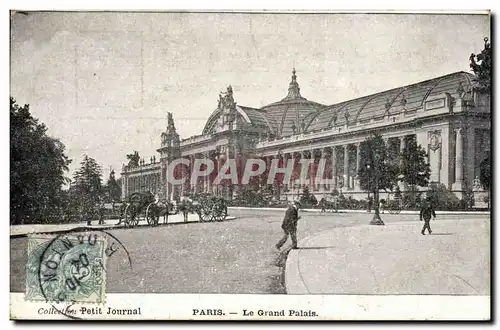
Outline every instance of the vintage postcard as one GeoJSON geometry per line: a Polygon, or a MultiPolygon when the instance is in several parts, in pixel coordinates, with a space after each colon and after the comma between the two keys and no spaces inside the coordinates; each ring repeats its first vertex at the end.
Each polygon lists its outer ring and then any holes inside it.
{"type": "Polygon", "coordinates": [[[399,320],[491,320],[491,84],[492,52],[490,12],[370,12],[226,11],[72,12],[11,10],[10,16],[10,318],[14,320],[399,320]]]}

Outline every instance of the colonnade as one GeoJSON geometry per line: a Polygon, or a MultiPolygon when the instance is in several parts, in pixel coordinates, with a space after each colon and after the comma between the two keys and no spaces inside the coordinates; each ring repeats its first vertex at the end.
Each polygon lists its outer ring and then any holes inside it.
{"type": "MultiPolygon", "coordinates": [[[[308,186],[311,192],[330,192],[336,190],[346,192],[357,192],[361,191],[357,173],[360,169],[361,147],[361,141],[354,141],[350,143],[340,144],[319,148],[313,148],[290,152],[277,150],[275,155],[263,157],[268,169],[273,159],[280,159],[285,163],[290,161],[300,164],[303,159],[307,160],[317,168],[322,158],[326,167],[321,171],[326,174],[322,178],[330,179],[330,183],[323,183],[316,181],[316,173],[309,168],[305,177],[294,175],[289,183],[277,184],[272,184],[280,197],[289,194],[300,195],[304,186],[308,186]]],[[[213,181],[225,159],[233,158],[236,153],[234,149],[225,147],[221,151],[216,148],[182,157],[188,158],[191,164],[189,168],[184,167],[181,175],[186,178],[184,184],[174,189],[178,189],[177,194],[207,193],[215,195],[231,195],[236,187],[216,185],[213,181]],[[198,177],[197,182],[191,182],[190,175],[195,160],[200,158],[208,158],[213,160],[216,167],[211,176],[198,177]]],[[[161,172],[129,175],[125,177],[124,189],[129,195],[133,192],[147,190],[157,192],[165,181],[164,165],[161,172]]],[[[465,129],[457,128],[454,135],[454,160],[451,156],[454,178],[452,178],[454,190],[460,190],[464,181],[464,139],[465,129]]],[[[383,138],[388,148],[392,148],[394,154],[401,153],[405,147],[408,139],[416,139],[416,134],[395,137],[383,138]]],[[[282,168],[287,165],[282,163],[282,168]]],[[[301,165],[294,165],[295,168],[301,165]]],[[[170,188],[166,189],[171,192],[170,188]]]]}
{"type": "Polygon", "coordinates": [[[126,178],[125,187],[125,191],[127,191],[127,196],[135,192],[149,191],[156,192],[160,189],[161,184],[161,180],[160,173],[134,173],[134,175],[125,177],[126,178]]]}

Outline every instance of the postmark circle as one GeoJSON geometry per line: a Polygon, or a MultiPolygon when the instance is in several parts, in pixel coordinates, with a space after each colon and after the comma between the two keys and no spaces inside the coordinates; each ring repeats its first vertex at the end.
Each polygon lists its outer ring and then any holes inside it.
{"type": "Polygon", "coordinates": [[[89,231],[69,231],[55,236],[46,244],[39,258],[38,276],[38,285],[44,300],[51,303],[52,307],[61,314],[74,319],[80,319],[70,307],[76,304],[104,304],[106,291],[106,260],[120,252],[125,253],[129,268],[132,269],[132,263],[129,252],[121,242],[113,235],[103,230],[96,229],[89,231]]]}

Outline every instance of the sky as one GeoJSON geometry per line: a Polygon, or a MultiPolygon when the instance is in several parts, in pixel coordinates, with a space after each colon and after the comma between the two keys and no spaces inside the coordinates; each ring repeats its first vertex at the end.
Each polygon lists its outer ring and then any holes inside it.
{"type": "Polygon", "coordinates": [[[31,113],[48,126],[48,134],[61,140],[72,163],[69,176],[77,169],[84,153],[96,159],[107,177],[111,166],[119,173],[127,155],[135,150],[148,160],[160,146],[160,135],[167,127],[167,112],[172,112],[177,130],[182,138],[200,134],[208,118],[217,106],[218,95],[232,84],[235,101],[239,104],[258,108],[286,97],[292,69],[296,68],[302,96],[322,104],[332,104],[458,71],[470,72],[468,56],[483,50],[483,37],[490,37],[490,21],[488,15],[343,14],[183,13],[55,12],[31,12],[27,15],[17,14],[11,20],[10,94],[21,104],[30,104],[31,113]]]}

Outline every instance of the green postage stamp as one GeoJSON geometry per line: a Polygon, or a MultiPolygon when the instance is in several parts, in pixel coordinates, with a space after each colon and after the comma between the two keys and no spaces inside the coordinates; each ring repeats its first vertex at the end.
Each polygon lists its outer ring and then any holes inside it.
{"type": "Polygon", "coordinates": [[[28,240],[27,264],[26,269],[26,288],[25,299],[31,301],[65,302],[84,303],[104,303],[105,299],[106,274],[105,267],[105,251],[106,243],[105,238],[94,233],[73,233],[62,235],[32,235],[28,240]]]}

